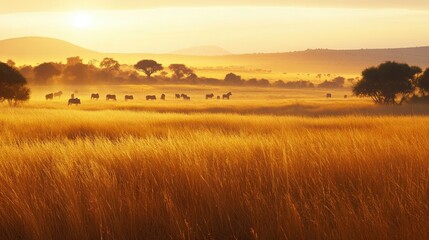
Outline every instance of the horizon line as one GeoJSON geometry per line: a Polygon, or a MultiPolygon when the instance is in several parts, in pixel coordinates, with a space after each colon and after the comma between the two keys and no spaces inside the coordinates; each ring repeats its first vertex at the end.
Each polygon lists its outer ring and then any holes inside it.
{"type": "Polygon", "coordinates": [[[393,50],[404,49],[425,48],[429,47],[429,45],[416,46],[396,47],[390,47],[356,48],[310,48],[298,50],[290,50],[274,52],[252,52],[234,53],[234,52],[224,48],[221,46],[211,44],[191,46],[190,47],[178,49],[170,52],[162,52],[164,53],[156,52],[138,52],[140,51],[130,52],[127,51],[123,52],[108,52],[95,50],[90,48],[79,45],[67,40],[52,37],[40,36],[32,35],[34,36],[24,36],[0,39],[0,42],[13,40],[20,39],[29,39],[34,38],[55,40],[64,42],[80,48],[100,54],[141,54],[164,55],[169,55],[197,57],[218,57],[222,56],[245,55],[272,54],[278,54],[291,53],[322,50],[329,51],[349,51],[372,50],[393,50]],[[174,53],[174,52],[184,50],[196,48],[201,47],[208,47],[206,46],[218,47],[227,51],[231,54],[209,55],[192,55],[174,53]]]}

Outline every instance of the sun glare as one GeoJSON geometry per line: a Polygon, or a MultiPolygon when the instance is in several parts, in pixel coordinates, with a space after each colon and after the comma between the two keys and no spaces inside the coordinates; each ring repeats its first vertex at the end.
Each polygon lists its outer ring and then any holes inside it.
{"type": "Polygon", "coordinates": [[[91,17],[89,14],[82,12],[77,13],[73,14],[72,19],[72,25],[76,28],[83,29],[91,27],[92,21],[91,17]]]}

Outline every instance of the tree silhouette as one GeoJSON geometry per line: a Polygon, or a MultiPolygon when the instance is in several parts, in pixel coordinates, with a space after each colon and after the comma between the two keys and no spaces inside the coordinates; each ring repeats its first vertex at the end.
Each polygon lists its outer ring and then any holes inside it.
{"type": "Polygon", "coordinates": [[[20,102],[29,100],[30,90],[25,86],[27,82],[25,78],[15,69],[6,64],[7,63],[0,62],[0,102],[8,101],[10,105],[15,105],[20,102]]]}
{"type": "Polygon", "coordinates": [[[146,74],[148,78],[150,78],[152,74],[153,74],[159,71],[163,70],[163,68],[162,64],[160,64],[153,60],[142,60],[135,64],[134,67],[135,69],[143,72],[146,74]]]}
{"type": "Polygon", "coordinates": [[[7,65],[8,65],[13,68],[17,67],[16,66],[16,64],[13,60],[9,59],[8,61],[7,59],[7,65]]]}
{"type": "Polygon", "coordinates": [[[426,94],[429,94],[429,68],[427,68],[422,75],[418,78],[417,85],[420,90],[420,92],[424,95],[422,96],[426,96],[426,94]]]}
{"type": "Polygon", "coordinates": [[[233,73],[230,73],[225,76],[224,83],[227,85],[242,85],[244,81],[242,80],[241,76],[237,75],[233,73]]]}
{"type": "Polygon", "coordinates": [[[415,87],[413,84],[421,70],[419,67],[411,67],[406,64],[401,64],[394,62],[388,62],[381,64],[377,67],[366,68],[362,73],[362,78],[353,88],[353,93],[358,96],[363,97],[371,97],[376,104],[400,104],[409,98],[414,93],[415,87]]]}
{"type": "Polygon", "coordinates": [[[173,71],[173,75],[172,77],[177,80],[179,80],[183,78],[185,76],[190,76],[193,74],[193,70],[187,67],[183,64],[171,64],[169,67],[170,70],[173,71]]]}
{"type": "Polygon", "coordinates": [[[109,58],[105,57],[100,63],[100,67],[104,69],[111,70],[119,71],[120,66],[119,62],[113,59],[114,58],[109,58]]]}
{"type": "Polygon", "coordinates": [[[33,68],[35,69],[33,69],[35,80],[39,83],[43,83],[45,84],[55,76],[57,76],[61,74],[61,71],[57,65],[57,64],[50,62],[48,63],[43,63],[33,68]]]}
{"type": "Polygon", "coordinates": [[[82,64],[83,62],[82,58],[78,57],[80,56],[74,56],[76,57],[71,57],[67,58],[67,65],[71,65],[82,64]]]}
{"type": "Polygon", "coordinates": [[[91,78],[96,70],[96,67],[89,65],[81,63],[77,63],[77,64],[67,66],[64,70],[63,73],[63,82],[69,84],[86,84],[90,83],[89,81],[93,79],[91,78]]]}

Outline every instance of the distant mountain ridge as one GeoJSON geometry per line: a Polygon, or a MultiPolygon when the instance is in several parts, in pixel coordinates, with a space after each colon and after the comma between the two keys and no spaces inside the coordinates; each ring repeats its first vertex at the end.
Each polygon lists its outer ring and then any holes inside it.
{"type": "Polygon", "coordinates": [[[98,52],[84,48],[62,40],[50,38],[40,37],[22,37],[20,38],[15,38],[3,40],[0,40],[0,57],[4,56],[8,56],[13,59],[24,59],[31,58],[35,56],[42,56],[46,58],[46,60],[51,59],[55,59],[62,58],[65,56],[91,56],[99,53],[98,52]]]}
{"type": "MultiPolygon", "coordinates": [[[[314,73],[318,72],[327,73],[360,73],[365,67],[377,65],[385,61],[393,61],[404,62],[424,68],[429,67],[429,47],[398,48],[382,49],[340,50],[329,50],[323,49],[278,53],[240,54],[234,54],[210,56],[196,56],[192,53],[198,53],[202,49],[195,48],[180,50],[172,54],[128,53],[101,53],[80,47],[62,40],[39,37],[28,37],[0,40],[0,61],[5,61],[11,58],[19,64],[34,64],[49,61],[65,61],[66,58],[72,56],[80,56],[86,60],[95,59],[100,60],[105,57],[113,57],[122,63],[133,64],[142,59],[153,59],[167,66],[172,63],[183,63],[195,67],[214,67],[237,66],[255,69],[262,69],[280,72],[301,72],[314,73]]],[[[218,48],[214,48],[214,53],[218,53],[222,52],[218,48]]]]}
{"type": "Polygon", "coordinates": [[[228,55],[232,55],[232,53],[218,46],[199,46],[195,47],[187,48],[172,52],[170,53],[175,54],[183,55],[196,56],[217,56],[228,55]]]}

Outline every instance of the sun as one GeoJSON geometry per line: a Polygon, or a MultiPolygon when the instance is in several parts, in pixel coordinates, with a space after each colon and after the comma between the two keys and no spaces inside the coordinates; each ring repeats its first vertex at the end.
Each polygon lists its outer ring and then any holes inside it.
{"type": "Polygon", "coordinates": [[[72,24],[75,28],[82,29],[90,28],[92,24],[92,20],[90,15],[87,13],[83,12],[79,12],[72,15],[72,24]]]}

